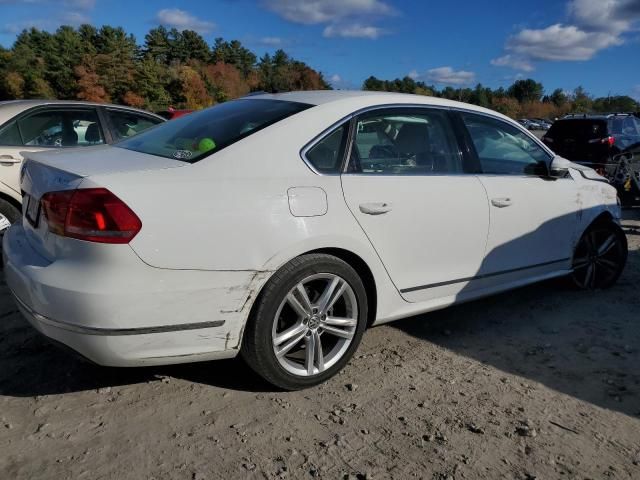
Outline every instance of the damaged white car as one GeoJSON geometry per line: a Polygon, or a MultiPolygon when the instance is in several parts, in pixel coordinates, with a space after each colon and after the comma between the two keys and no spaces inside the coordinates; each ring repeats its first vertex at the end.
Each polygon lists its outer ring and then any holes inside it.
{"type": "Polygon", "coordinates": [[[325,91],[250,96],[183,117],[114,145],[28,155],[22,171],[23,219],[5,234],[3,252],[7,281],[23,314],[37,330],[103,366],[136,366],[190,362],[242,356],[264,379],[286,390],[316,385],[337,373],[353,355],[367,327],[414,315],[554,277],[567,276],[581,289],[609,288],[622,272],[628,252],[615,190],[592,170],[560,159],[519,124],[497,113],[473,106],[430,97],[366,92],[325,91]]]}

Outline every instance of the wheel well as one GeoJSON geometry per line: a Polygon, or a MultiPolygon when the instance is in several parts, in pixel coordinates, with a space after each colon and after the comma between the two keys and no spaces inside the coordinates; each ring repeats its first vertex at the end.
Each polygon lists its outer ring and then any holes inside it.
{"type": "Polygon", "coordinates": [[[613,221],[613,217],[611,213],[607,211],[600,213],[594,220],[593,220],[589,226],[589,227],[596,224],[603,223],[607,223],[613,221]]]}
{"type": "Polygon", "coordinates": [[[366,262],[358,255],[350,251],[338,248],[324,248],[306,252],[305,254],[321,253],[334,256],[344,261],[354,268],[362,280],[367,293],[368,312],[367,327],[371,326],[376,317],[377,301],[377,290],[374,276],[366,262]]]}
{"type": "Polygon", "coordinates": [[[4,200],[12,205],[17,208],[18,212],[22,210],[21,204],[16,200],[12,197],[4,193],[0,192],[0,199],[4,200]]]}

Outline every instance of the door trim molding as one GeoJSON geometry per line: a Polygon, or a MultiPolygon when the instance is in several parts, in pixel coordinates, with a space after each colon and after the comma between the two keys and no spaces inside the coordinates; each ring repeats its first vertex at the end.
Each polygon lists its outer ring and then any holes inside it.
{"type": "Polygon", "coordinates": [[[424,285],[406,288],[399,291],[402,293],[407,293],[449,285],[488,278],[492,277],[526,270],[551,265],[568,261],[570,258],[565,258],[542,263],[500,271],[496,272],[458,279],[440,282],[424,285]]]}

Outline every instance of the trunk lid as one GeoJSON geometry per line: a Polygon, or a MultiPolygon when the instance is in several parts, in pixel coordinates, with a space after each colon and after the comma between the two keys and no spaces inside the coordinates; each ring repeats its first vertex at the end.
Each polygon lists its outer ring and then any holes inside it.
{"type": "Polygon", "coordinates": [[[23,195],[22,214],[22,224],[29,242],[35,250],[50,261],[64,256],[68,242],[81,240],[74,240],[50,233],[40,205],[42,195],[48,192],[78,189],[85,178],[95,175],[152,170],[181,167],[189,164],[183,162],[149,155],[119,148],[105,146],[32,153],[24,152],[25,160],[20,175],[21,190],[23,195]]]}

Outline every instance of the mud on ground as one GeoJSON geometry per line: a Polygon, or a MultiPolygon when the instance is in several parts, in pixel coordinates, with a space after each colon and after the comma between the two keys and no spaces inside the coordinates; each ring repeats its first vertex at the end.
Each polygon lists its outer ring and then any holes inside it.
{"type": "Polygon", "coordinates": [[[568,479],[640,479],[640,211],[627,211],[624,223],[630,246],[629,264],[616,288],[592,294],[565,290],[551,282],[371,329],[347,369],[323,386],[296,393],[274,392],[239,360],[150,369],[105,369],[88,364],[47,343],[19,316],[4,283],[0,286],[0,479],[136,479],[283,478],[568,479]]]}

